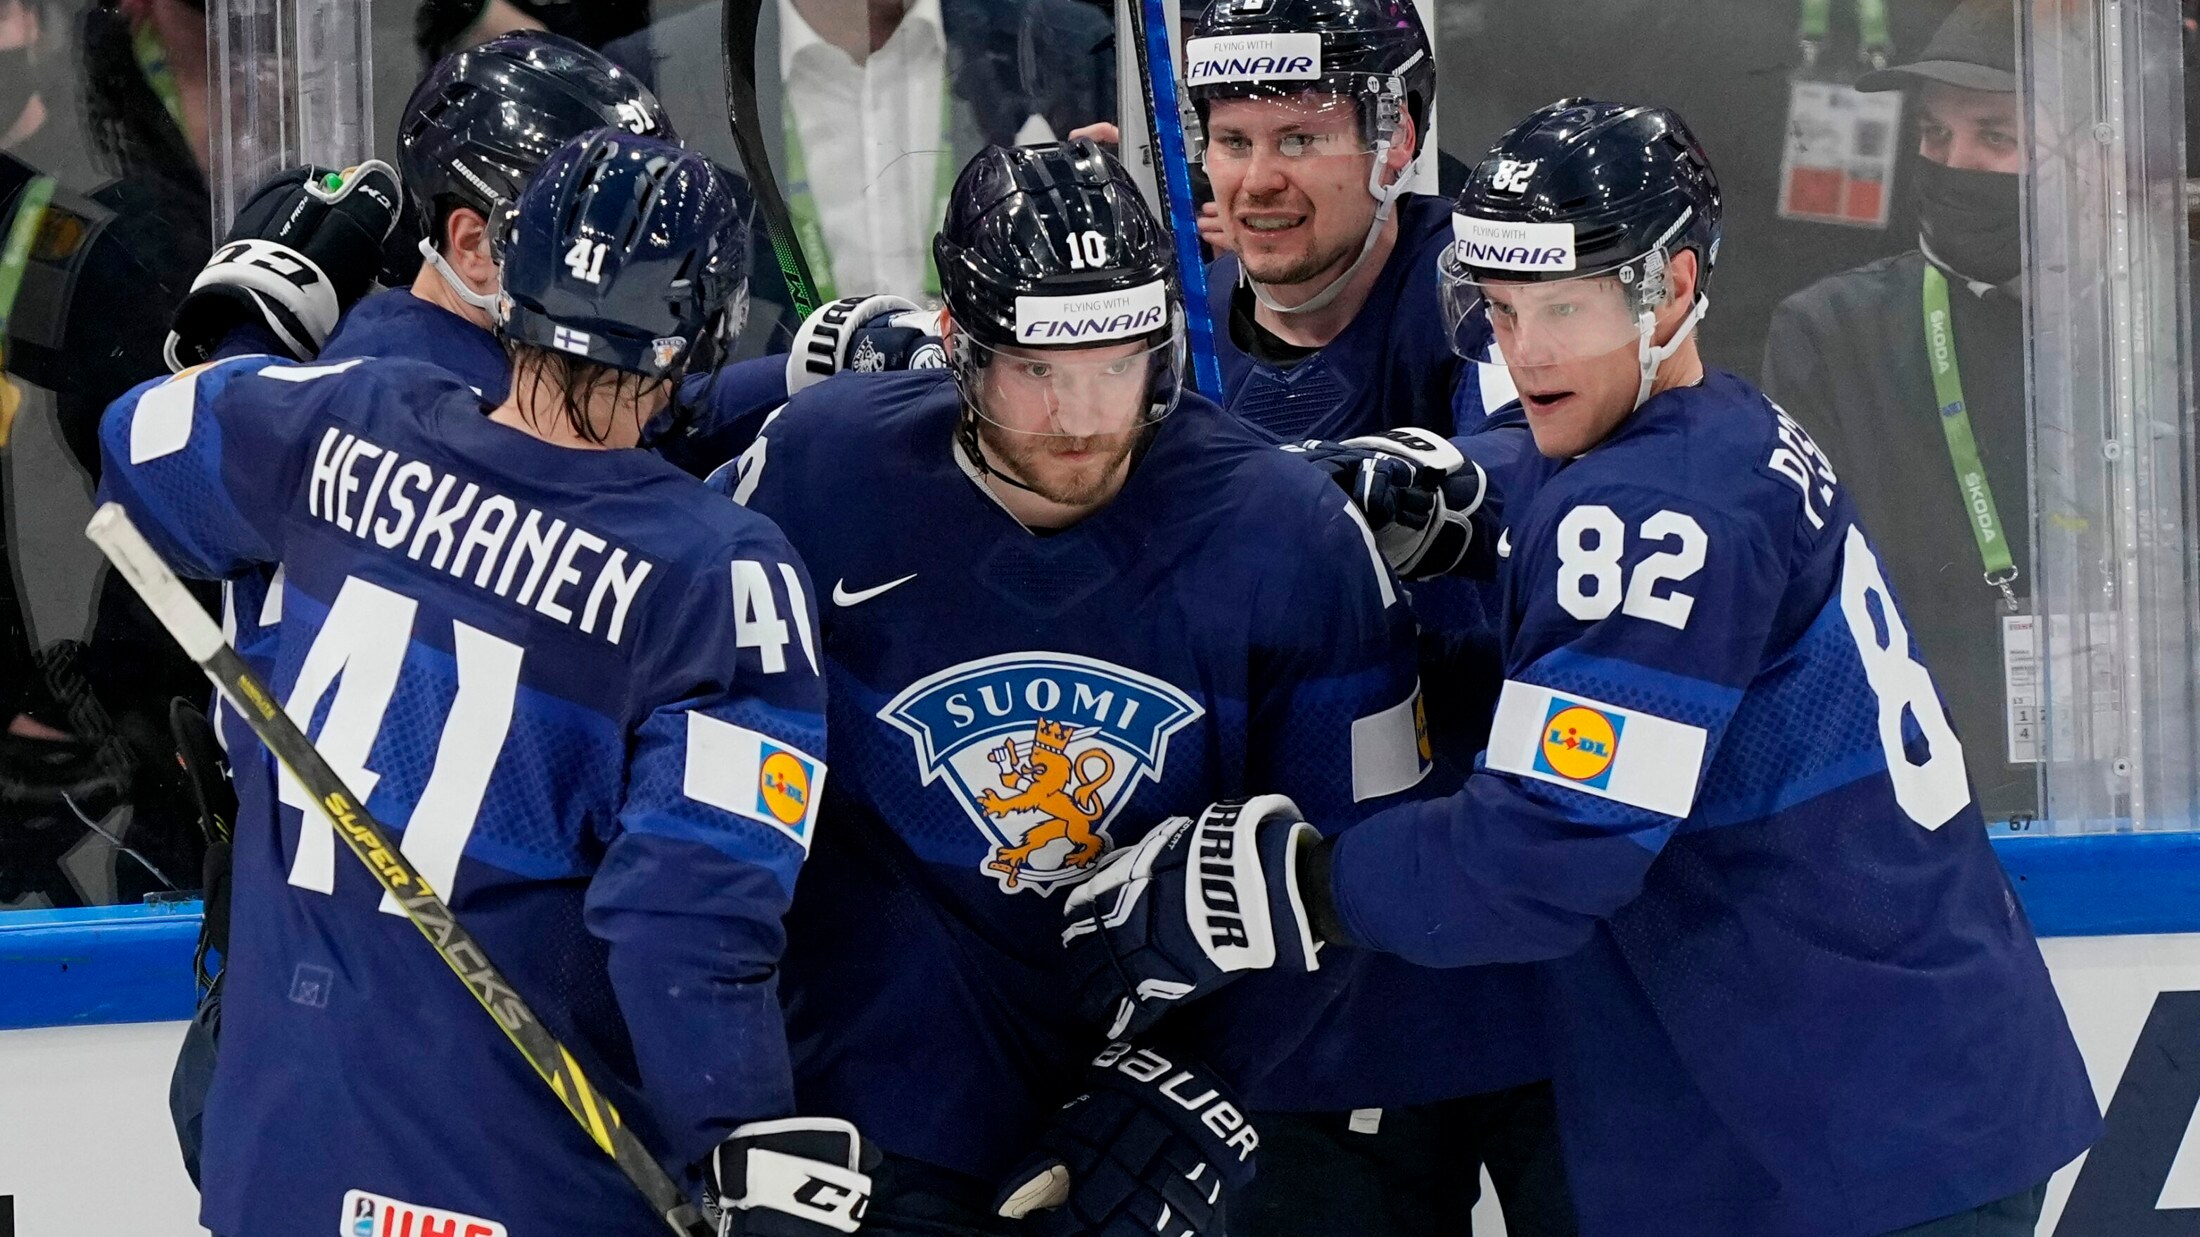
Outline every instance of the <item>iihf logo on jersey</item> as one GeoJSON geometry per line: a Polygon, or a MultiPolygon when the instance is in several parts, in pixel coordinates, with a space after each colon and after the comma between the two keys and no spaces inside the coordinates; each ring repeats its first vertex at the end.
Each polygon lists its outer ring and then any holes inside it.
{"type": "Polygon", "coordinates": [[[1083,879],[1112,844],[1107,830],[1141,776],[1158,782],[1171,736],[1203,715],[1204,709],[1178,688],[1158,679],[1099,660],[1064,654],[1018,652],[957,665],[911,684],[877,714],[912,737],[925,785],[943,779],[990,845],[979,867],[1006,891],[1033,890],[1044,896],[1057,884],[1083,879]]]}
{"type": "Polygon", "coordinates": [[[344,1219],[339,1228],[340,1237],[507,1237],[507,1227],[496,1221],[437,1208],[432,1208],[354,1189],[346,1193],[343,1205],[344,1219]]]}

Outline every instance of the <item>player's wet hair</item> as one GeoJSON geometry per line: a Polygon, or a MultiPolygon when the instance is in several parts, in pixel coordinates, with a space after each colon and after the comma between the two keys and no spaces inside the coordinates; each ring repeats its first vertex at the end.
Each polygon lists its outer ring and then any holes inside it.
{"type": "Polygon", "coordinates": [[[520,414],[538,433],[554,433],[555,424],[544,425],[544,420],[562,421],[573,433],[600,446],[608,441],[612,430],[631,407],[637,424],[654,419],[642,410],[670,381],[677,391],[678,376],[654,377],[624,370],[561,351],[511,339],[504,340],[520,414]],[[605,403],[613,415],[600,421],[590,411],[606,392],[610,397],[605,403]]]}

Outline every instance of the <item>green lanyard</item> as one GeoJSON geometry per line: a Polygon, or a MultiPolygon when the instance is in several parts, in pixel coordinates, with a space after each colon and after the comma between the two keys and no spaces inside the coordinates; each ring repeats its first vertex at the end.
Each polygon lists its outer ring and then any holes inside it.
{"type": "MultiPolygon", "coordinates": [[[[1876,68],[1884,67],[1892,45],[1886,0],[1857,0],[1860,59],[1876,68]]],[[[1804,51],[1806,65],[1814,65],[1820,52],[1830,37],[1832,0],[1802,0],[1802,12],[1798,32],[1804,51]]]]}
{"type": "Polygon", "coordinates": [[[1980,553],[1986,582],[1999,590],[2012,613],[2019,608],[2013,586],[2019,574],[2011,556],[2000,514],[1976,443],[1963,390],[1955,348],[1948,285],[1944,273],[1928,262],[1923,277],[1923,305],[1926,354],[1933,381],[1938,411],[1955,477],[1980,553]]]}
{"type": "Polygon", "coordinates": [[[149,22],[134,33],[132,48],[135,59],[149,87],[154,91],[180,132],[187,133],[180,91],[166,55],[165,48],[153,26],[149,22]]]}
{"type": "Polygon", "coordinates": [[[22,396],[5,373],[9,319],[18,295],[31,250],[56,187],[56,181],[50,177],[40,176],[32,179],[23,190],[4,245],[0,250],[0,447],[7,446],[15,412],[22,396]]]}
{"type": "MultiPolygon", "coordinates": [[[[789,210],[799,242],[811,263],[820,302],[838,299],[829,250],[823,231],[820,214],[808,182],[805,151],[791,107],[783,110],[783,128],[789,186],[789,210]]],[[[958,170],[949,136],[953,118],[951,93],[943,80],[939,132],[942,144],[935,181],[935,195],[927,220],[936,227],[943,216],[958,170]]],[[[936,264],[927,245],[925,292],[936,298],[941,292],[936,264]]]]}

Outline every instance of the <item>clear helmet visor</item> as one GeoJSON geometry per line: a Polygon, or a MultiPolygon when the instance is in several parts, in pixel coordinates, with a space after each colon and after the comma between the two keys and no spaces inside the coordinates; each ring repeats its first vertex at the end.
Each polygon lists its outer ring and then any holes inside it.
{"type": "Polygon", "coordinates": [[[1165,417],[1178,403],[1185,363],[1185,344],[1181,322],[1173,318],[1161,332],[1083,346],[991,345],[962,334],[950,338],[950,357],[966,406],[983,421],[1007,433],[1044,438],[1105,440],[1136,433],[1165,417]]]}
{"type": "Polygon", "coordinates": [[[1645,279],[1645,259],[1606,269],[1540,278],[1482,267],[1466,268],[1453,248],[1440,259],[1440,296],[1454,351],[1469,360],[1518,368],[1546,367],[1606,356],[1622,350],[1633,352],[1640,346],[1643,316],[1665,300],[1661,261],[1655,279],[1645,279]]]}
{"type": "Polygon", "coordinates": [[[1211,176],[1221,169],[1246,166],[1262,159],[1290,163],[1339,158],[1362,158],[1388,145],[1396,136],[1402,108],[1402,87],[1397,78],[1364,74],[1339,74],[1313,81],[1230,81],[1199,91],[1200,109],[1186,108],[1187,155],[1192,162],[1205,165],[1211,176]]]}

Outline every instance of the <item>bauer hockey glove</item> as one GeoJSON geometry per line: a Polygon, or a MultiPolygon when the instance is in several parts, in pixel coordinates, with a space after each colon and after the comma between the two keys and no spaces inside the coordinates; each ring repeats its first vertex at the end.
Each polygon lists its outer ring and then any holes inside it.
{"type": "Polygon", "coordinates": [[[1479,548],[1476,517],[1488,495],[1488,480],[1481,466],[1444,438],[1414,429],[1398,429],[1340,442],[1310,441],[1284,447],[1323,468],[1344,489],[1366,520],[1387,563],[1401,579],[1414,580],[1473,570],[1479,560],[1472,552],[1479,548]]]}
{"type": "Polygon", "coordinates": [[[946,367],[939,312],[922,310],[904,297],[882,295],[846,297],[826,304],[811,313],[797,330],[786,364],[786,387],[789,396],[839,373],[946,367]]]}
{"type": "Polygon", "coordinates": [[[996,1207],[1002,1217],[1025,1222],[1019,1230],[1047,1237],[1224,1237],[1227,1199],[1253,1177],[1259,1137],[1245,1112],[1211,1070],[1179,1055],[1120,1041],[1109,1044],[1087,1070],[1083,1092],[1057,1112],[1038,1138],[1038,1148],[1011,1174],[996,1207]]]}
{"type": "Polygon", "coordinates": [[[743,1124],[712,1152],[705,1165],[706,1196],[718,1212],[718,1237],[820,1237],[858,1231],[873,1189],[869,1173],[878,1164],[879,1153],[849,1121],[830,1118],[787,1118],[743,1124]]]}
{"type": "Polygon", "coordinates": [[[1288,798],[1273,795],[1212,805],[1195,821],[1179,816],[1164,821],[1135,844],[1108,857],[1093,876],[1070,892],[1063,911],[1069,923],[1064,933],[1082,1017],[1105,1028],[1109,1038],[1140,1034],[1177,1004],[1214,991],[1246,973],[1271,968],[1306,972],[1318,969],[1317,942],[1297,880],[1299,852],[1320,839],[1288,798]]]}
{"type": "Polygon", "coordinates": [[[375,160],[339,172],[312,166],[288,169],[260,186],[240,209],[223,245],[214,252],[174,316],[164,352],[173,371],[211,360],[229,331],[249,323],[265,327],[295,361],[314,357],[344,310],[368,293],[383,262],[383,242],[397,222],[400,198],[397,176],[388,164],[375,160]]]}

